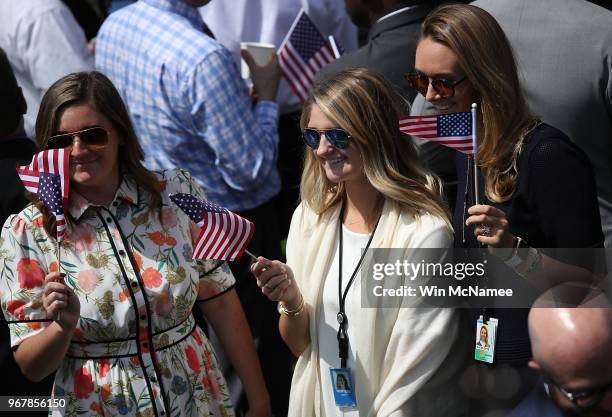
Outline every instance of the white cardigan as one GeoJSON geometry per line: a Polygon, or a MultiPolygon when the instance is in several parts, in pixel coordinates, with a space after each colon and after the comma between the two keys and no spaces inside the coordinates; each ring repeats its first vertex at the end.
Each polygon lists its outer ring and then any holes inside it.
{"type": "MultiPolygon", "coordinates": [[[[457,392],[457,361],[453,361],[449,352],[457,335],[458,317],[453,309],[427,308],[372,308],[360,308],[360,302],[355,302],[347,313],[358,332],[351,344],[355,353],[356,363],[349,364],[354,374],[358,400],[359,416],[395,416],[435,417],[461,415],[463,404],[457,392]]],[[[287,263],[292,269],[309,311],[310,345],[300,356],[294,371],[290,396],[289,417],[321,417],[321,378],[329,375],[320,375],[317,326],[324,280],[331,262],[338,231],[339,206],[319,218],[311,209],[302,204],[294,212],[287,244],[287,263]]],[[[371,248],[406,248],[449,247],[451,243],[451,231],[441,219],[428,215],[422,216],[417,220],[393,202],[385,201],[381,218],[371,244],[371,248]]],[[[360,300],[361,282],[355,279],[355,300],[360,300]]]]}

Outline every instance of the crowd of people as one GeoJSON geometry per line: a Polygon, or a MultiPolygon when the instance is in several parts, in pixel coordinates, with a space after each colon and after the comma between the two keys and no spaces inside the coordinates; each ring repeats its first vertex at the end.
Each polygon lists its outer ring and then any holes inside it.
{"type": "Polygon", "coordinates": [[[0,169],[6,190],[1,196],[0,302],[3,312],[0,370],[15,381],[2,395],[50,395],[67,401],[48,410],[51,416],[351,416],[512,417],[612,416],[612,312],[604,266],[592,261],[612,245],[612,10],[585,0],[506,0],[446,3],[427,0],[190,0],[88,1],[32,0],[0,2],[0,169]],[[401,298],[365,303],[366,287],[361,278],[369,249],[398,248],[403,261],[419,263],[417,249],[454,249],[455,255],[481,249],[492,274],[488,286],[502,286],[511,279],[528,307],[511,308],[493,301],[484,308],[408,307],[401,298]],[[272,43],[278,47],[302,7],[325,36],[334,35],[344,54],[318,73],[309,98],[302,104],[283,79],[276,55],[264,66],[239,47],[241,41],[272,43]],[[238,262],[192,259],[200,228],[169,197],[178,192],[213,202],[253,222],[256,229],[248,248],[258,259],[243,256],[238,262]],[[36,151],[67,149],[70,167],[65,236],[60,242],[56,218],[42,197],[24,190],[14,166],[29,164],[36,151]],[[471,112],[474,104],[477,159],[435,142],[411,138],[400,131],[401,117],[471,112]],[[250,68],[250,82],[241,79],[240,59],[250,68]]]}

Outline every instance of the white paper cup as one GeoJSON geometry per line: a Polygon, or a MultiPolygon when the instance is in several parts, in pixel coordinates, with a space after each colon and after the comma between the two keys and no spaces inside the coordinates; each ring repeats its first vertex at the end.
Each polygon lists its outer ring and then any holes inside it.
{"type": "MultiPolygon", "coordinates": [[[[271,58],[276,51],[276,47],[272,44],[253,42],[240,42],[241,49],[245,49],[251,54],[254,59],[256,64],[262,66],[268,63],[271,58]]],[[[250,73],[249,68],[244,59],[241,59],[241,74],[243,79],[247,79],[250,77],[250,73]]]]}

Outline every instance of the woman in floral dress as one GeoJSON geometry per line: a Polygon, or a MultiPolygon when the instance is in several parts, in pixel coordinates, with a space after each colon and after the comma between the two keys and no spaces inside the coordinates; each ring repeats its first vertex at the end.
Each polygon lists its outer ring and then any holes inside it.
{"type": "Polygon", "coordinates": [[[234,416],[227,387],[207,338],[194,321],[191,308],[197,304],[220,337],[226,352],[243,381],[250,405],[250,416],[270,416],[269,400],[246,321],[233,287],[234,279],[226,263],[214,261],[193,261],[192,248],[199,229],[168,197],[174,193],[187,193],[204,199],[201,189],[185,171],[175,169],[153,174],[141,165],[144,157],[119,94],[108,79],[99,72],[72,74],[56,82],[44,95],[36,126],[36,135],[41,149],[64,148],[70,151],[70,191],[65,238],[57,250],[55,219],[35,196],[31,196],[33,203],[5,222],[0,241],[0,299],[10,330],[15,359],[27,378],[36,381],[57,370],[53,396],[65,399],[65,407],[50,409],[50,415],[137,416],[234,416]]]}

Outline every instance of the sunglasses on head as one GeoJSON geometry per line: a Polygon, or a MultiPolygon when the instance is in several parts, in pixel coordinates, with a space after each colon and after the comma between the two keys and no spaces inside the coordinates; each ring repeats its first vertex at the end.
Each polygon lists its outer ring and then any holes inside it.
{"type": "MultiPolygon", "coordinates": [[[[443,98],[449,98],[454,96],[455,92],[455,87],[466,79],[467,77],[465,76],[457,81],[454,81],[439,77],[431,78],[431,84],[434,90],[443,98]]],[[[417,71],[413,71],[405,75],[405,77],[411,87],[418,91],[421,95],[426,96],[430,81],[430,77],[417,71]]]]}
{"type": "Polygon", "coordinates": [[[72,146],[76,137],[78,137],[81,143],[84,145],[95,148],[100,148],[105,147],[108,143],[108,132],[103,128],[99,126],[95,126],[78,131],[51,136],[47,142],[46,149],[59,149],[72,146]]]}
{"type": "Polygon", "coordinates": [[[307,146],[315,150],[319,147],[319,145],[321,134],[324,134],[327,141],[334,147],[338,149],[346,149],[349,145],[349,138],[351,137],[345,130],[338,128],[325,129],[321,130],[310,128],[304,128],[302,131],[302,137],[307,146]]]}

